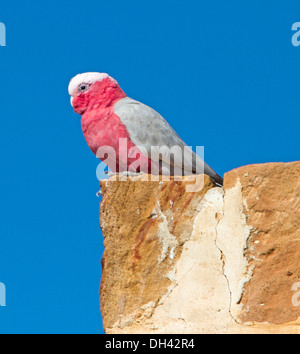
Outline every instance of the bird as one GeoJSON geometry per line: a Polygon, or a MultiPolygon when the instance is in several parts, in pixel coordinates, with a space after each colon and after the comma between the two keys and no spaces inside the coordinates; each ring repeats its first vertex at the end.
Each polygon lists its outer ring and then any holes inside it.
{"type": "Polygon", "coordinates": [[[69,84],[68,91],[71,98],[71,104],[75,112],[81,115],[81,123],[83,134],[89,147],[95,155],[107,165],[113,173],[143,173],[173,176],[182,175],[208,174],[218,185],[223,186],[223,179],[185,143],[168,123],[160,114],[150,107],[127,96],[116,80],[106,73],[88,72],[79,74],[72,78],[69,84]]]}

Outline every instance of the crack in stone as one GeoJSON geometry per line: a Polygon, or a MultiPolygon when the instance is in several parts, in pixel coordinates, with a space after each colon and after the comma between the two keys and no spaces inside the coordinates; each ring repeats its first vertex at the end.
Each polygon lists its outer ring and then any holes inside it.
{"type": "MultiPolygon", "coordinates": [[[[228,278],[225,272],[225,268],[226,258],[222,250],[218,245],[217,243],[218,241],[218,227],[220,223],[220,219],[218,220],[216,216],[217,223],[215,228],[215,232],[216,236],[214,242],[215,240],[215,245],[218,250],[219,250],[220,254],[220,259],[222,263],[222,271],[220,272],[225,278],[227,283],[229,294],[229,307],[228,311],[230,316],[235,323],[239,324],[238,322],[233,315],[231,311],[232,305],[232,292],[230,288],[230,283],[228,278]]],[[[223,194],[222,199],[223,199],[222,216],[224,216],[224,198],[225,194],[223,194]]]]}

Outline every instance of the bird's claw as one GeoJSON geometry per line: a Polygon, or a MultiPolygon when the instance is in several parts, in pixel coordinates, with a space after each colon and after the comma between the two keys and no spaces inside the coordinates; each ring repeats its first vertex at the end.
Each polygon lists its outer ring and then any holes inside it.
{"type": "Polygon", "coordinates": [[[99,190],[96,194],[97,197],[99,198],[102,194],[102,190],[99,190]]]}
{"type": "Polygon", "coordinates": [[[131,177],[140,176],[144,174],[144,172],[137,172],[125,171],[121,173],[123,176],[129,176],[131,177]]]}
{"type": "Polygon", "coordinates": [[[107,177],[109,178],[117,176],[134,177],[143,175],[145,173],[143,172],[138,172],[124,171],[120,173],[115,172],[107,171],[107,177]]]}

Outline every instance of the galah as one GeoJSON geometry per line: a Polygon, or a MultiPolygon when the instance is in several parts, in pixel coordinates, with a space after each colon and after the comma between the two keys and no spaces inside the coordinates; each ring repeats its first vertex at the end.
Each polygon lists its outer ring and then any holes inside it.
{"type": "Polygon", "coordinates": [[[163,175],[189,175],[203,173],[212,177],[218,185],[223,185],[223,179],[184,143],[163,117],[153,109],[128,97],[116,81],[106,73],[83,73],[74,77],[69,84],[69,93],[74,111],[82,116],[81,121],[83,133],[88,145],[95,155],[106,163],[113,172],[119,173],[123,172],[148,173],[153,174],[153,170],[163,175]],[[99,155],[99,150],[105,147],[111,147],[115,152],[115,159],[110,160],[105,154],[99,155]],[[135,163],[138,157],[139,164],[135,163]]]}

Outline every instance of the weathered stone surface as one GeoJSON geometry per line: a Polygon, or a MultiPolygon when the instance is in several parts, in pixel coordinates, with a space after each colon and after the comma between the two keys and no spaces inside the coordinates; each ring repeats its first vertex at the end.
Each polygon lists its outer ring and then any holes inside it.
{"type": "Polygon", "coordinates": [[[275,163],[247,166],[234,170],[225,176],[225,191],[239,184],[241,189],[245,214],[247,219],[247,223],[252,229],[247,243],[248,247],[245,254],[249,267],[253,268],[251,279],[245,286],[242,298],[243,310],[239,316],[240,320],[244,322],[266,322],[278,324],[295,321],[300,317],[300,307],[295,307],[292,302],[294,292],[292,288],[295,283],[300,281],[300,163],[275,163]]]}
{"type": "Polygon", "coordinates": [[[104,325],[107,328],[117,324],[122,327],[133,321],[131,317],[136,318],[143,313],[149,314],[159,303],[162,297],[170,291],[173,275],[171,271],[180,256],[183,244],[189,239],[193,228],[193,220],[197,213],[197,207],[208,189],[212,188],[215,184],[205,175],[204,187],[199,193],[186,193],[187,182],[147,182],[143,176],[132,181],[108,181],[100,183],[103,193],[100,217],[104,240],[105,250],[102,261],[103,271],[101,286],[101,307],[104,325]]]}
{"type": "Polygon", "coordinates": [[[226,173],[224,188],[216,187],[209,177],[205,176],[203,190],[196,193],[186,192],[186,186],[190,181],[150,182],[145,180],[148,176],[136,178],[132,181],[102,181],[103,200],[101,204],[100,220],[104,236],[105,250],[102,263],[103,271],[101,286],[101,309],[106,333],[300,333],[300,294],[296,294],[300,287],[300,222],[299,218],[300,202],[300,162],[285,164],[267,164],[246,166],[226,173]]]}

